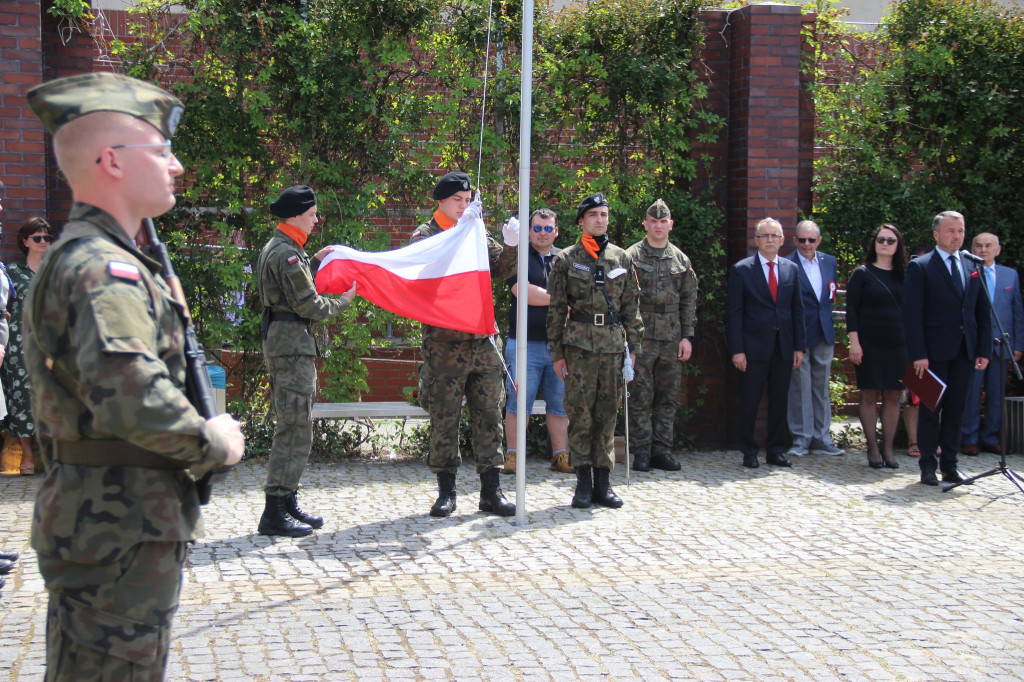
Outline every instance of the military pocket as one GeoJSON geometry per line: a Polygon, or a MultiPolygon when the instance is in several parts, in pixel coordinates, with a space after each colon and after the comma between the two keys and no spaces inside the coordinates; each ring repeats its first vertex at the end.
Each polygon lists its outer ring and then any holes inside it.
{"type": "Polygon", "coordinates": [[[156,346],[156,328],[148,307],[144,302],[135,297],[115,295],[107,293],[93,297],[89,303],[95,321],[100,347],[105,353],[152,353],[156,346]]]}
{"type": "Polygon", "coordinates": [[[426,364],[422,364],[419,369],[419,383],[418,390],[420,406],[429,413],[430,405],[429,395],[432,382],[429,370],[426,364]]]}
{"type": "Polygon", "coordinates": [[[285,388],[281,388],[279,393],[280,401],[279,418],[286,424],[297,424],[308,423],[311,419],[313,400],[312,395],[285,388]]]}
{"type": "Polygon", "coordinates": [[[158,654],[165,649],[170,633],[170,627],[142,623],[114,614],[102,611],[63,594],[58,597],[58,617],[61,629],[78,645],[142,666],[152,666],[156,661],[158,654]]]}

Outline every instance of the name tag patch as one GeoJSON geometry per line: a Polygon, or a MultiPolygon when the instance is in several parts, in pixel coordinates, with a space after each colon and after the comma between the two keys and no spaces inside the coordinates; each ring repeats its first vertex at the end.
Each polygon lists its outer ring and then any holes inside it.
{"type": "Polygon", "coordinates": [[[613,280],[627,272],[627,270],[621,267],[611,270],[608,274],[608,278],[613,280]]]}
{"type": "Polygon", "coordinates": [[[572,265],[574,269],[576,269],[585,272],[591,272],[591,267],[582,263],[578,263],[574,262],[572,265]]]}
{"type": "Polygon", "coordinates": [[[113,261],[108,264],[108,271],[111,276],[121,279],[135,282],[139,281],[141,277],[140,272],[137,266],[127,263],[113,261]]]}

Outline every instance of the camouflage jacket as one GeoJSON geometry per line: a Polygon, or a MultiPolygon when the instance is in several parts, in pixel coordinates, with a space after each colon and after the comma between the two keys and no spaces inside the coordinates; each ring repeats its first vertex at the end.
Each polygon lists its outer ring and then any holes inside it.
{"type": "Polygon", "coordinates": [[[43,447],[46,474],[39,488],[32,528],[32,546],[39,554],[82,563],[111,562],[139,541],[190,541],[200,534],[200,513],[195,487],[185,466],[197,477],[225,461],[227,455],[222,438],[212,431],[183,394],[186,370],[180,309],[159,273],[160,265],[140,252],[113,217],[93,206],[76,202],[60,239],[49,249],[29,290],[24,309],[24,356],[31,379],[32,410],[43,447]],[[183,469],[159,469],[128,466],[81,466],[54,462],[53,451],[67,441],[124,441],[178,463],[183,469]]]}
{"type": "MultiPolygon", "coordinates": [[[[505,278],[514,273],[517,261],[517,248],[500,243],[488,234],[487,242],[491,274],[500,278],[505,278]]],[[[423,324],[422,331],[422,337],[424,341],[430,340],[434,341],[453,342],[487,338],[485,335],[471,333],[423,324]]],[[[410,238],[411,243],[436,235],[443,231],[432,216],[429,221],[420,225],[412,234],[410,238]]]]}
{"type": "Polygon", "coordinates": [[[672,243],[663,249],[654,249],[643,239],[630,247],[627,252],[633,263],[640,287],[640,312],[644,323],[645,337],[653,340],[678,342],[683,338],[692,338],[694,334],[696,304],[698,289],[697,277],[687,256],[672,243]]]}
{"type": "Polygon", "coordinates": [[[547,333],[553,361],[564,359],[564,346],[569,345],[593,352],[606,353],[622,352],[624,339],[628,340],[631,353],[640,354],[644,328],[638,309],[638,288],[631,261],[623,249],[609,242],[597,261],[586,252],[581,243],[577,242],[556,256],[548,281],[550,300],[547,324],[547,333]],[[609,315],[609,307],[600,285],[595,283],[598,267],[603,268],[605,280],[604,288],[612,304],[611,312],[620,316],[621,324],[616,324],[606,321],[603,325],[567,318],[570,311],[575,315],[609,315]]]}
{"type": "MultiPolygon", "coordinates": [[[[274,235],[263,247],[257,265],[257,274],[261,304],[267,309],[277,312],[291,312],[307,320],[317,321],[329,318],[345,310],[350,302],[343,298],[328,298],[317,293],[312,272],[319,267],[319,259],[309,258],[302,247],[293,239],[280,230],[276,230],[274,235]]],[[[317,355],[317,347],[312,331],[307,323],[300,321],[277,321],[270,325],[267,337],[263,344],[265,353],[269,355],[317,355]]]]}

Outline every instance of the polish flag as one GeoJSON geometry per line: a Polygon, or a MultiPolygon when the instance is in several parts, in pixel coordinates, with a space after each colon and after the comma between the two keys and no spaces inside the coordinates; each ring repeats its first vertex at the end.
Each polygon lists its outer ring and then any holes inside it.
{"type": "Polygon", "coordinates": [[[347,292],[355,280],[358,295],[395,314],[438,327],[486,335],[496,333],[488,251],[483,221],[471,207],[454,227],[396,250],[383,252],[363,252],[338,244],[321,264],[315,278],[317,293],[340,294],[347,292]]]}

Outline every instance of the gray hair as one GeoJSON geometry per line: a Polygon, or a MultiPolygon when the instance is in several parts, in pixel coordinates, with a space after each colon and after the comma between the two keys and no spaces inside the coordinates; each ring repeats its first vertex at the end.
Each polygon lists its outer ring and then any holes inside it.
{"type": "Polygon", "coordinates": [[[821,231],[819,225],[815,222],[811,220],[804,220],[799,222],[796,226],[796,232],[798,235],[801,230],[809,230],[813,228],[816,232],[818,237],[822,236],[821,235],[821,231]]]}
{"type": "Polygon", "coordinates": [[[944,219],[955,219],[961,222],[965,222],[964,216],[960,213],[956,211],[943,211],[935,216],[933,220],[933,231],[937,230],[944,219]]]}
{"type": "Polygon", "coordinates": [[[755,231],[755,235],[760,233],[762,227],[774,224],[776,226],[782,231],[782,227],[780,222],[771,217],[767,217],[756,224],[755,231]]]}

